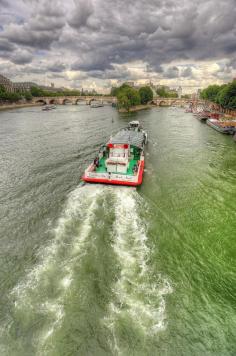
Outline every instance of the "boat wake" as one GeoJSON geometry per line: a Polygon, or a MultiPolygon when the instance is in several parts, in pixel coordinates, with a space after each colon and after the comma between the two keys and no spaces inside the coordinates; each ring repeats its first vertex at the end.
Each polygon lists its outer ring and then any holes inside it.
{"type": "Polygon", "coordinates": [[[140,195],[135,190],[121,189],[116,191],[115,223],[113,227],[114,231],[114,241],[113,245],[120,267],[120,275],[118,280],[114,286],[114,298],[109,306],[109,313],[105,320],[113,335],[113,347],[117,353],[122,353],[119,345],[120,333],[120,325],[126,325],[127,332],[133,329],[133,335],[138,332],[151,337],[166,327],[165,304],[164,296],[172,292],[172,289],[169,282],[160,275],[153,277],[153,272],[150,265],[150,251],[147,244],[147,236],[145,224],[140,218],[138,211],[149,209],[140,195]]]}
{"type": "MultiPolygon", "coordinates": [[[[146,209],[144,201],[135,189],[131,188],[96,185],[86,185],[77,187],[70,195],[66,207],[53,232],[54,238],[47,247],[39,252],[39,262],[17,286],[12,290],[11,297],[14,304],[13,308],[11,328],[16,329],[20,326],[22,338],[21,343],[23,348],[27,346],[29,329],[34,329],[32,351],[37,355],[46,354],[53,343],[53,335],[62,327],[67,316],[65,306],[78,285],[78,279],[88,252],[92,253],[90,247],[95,245],[96,258],[102,264],[102,249],[110,249],[115,257],[114,262],[116,277],[116,282],[112,281],[110,299],[104,309],[104,314],[98,321],[103,329],[107,331],[107,340],[109,340],[109,347],[119,353],[121,348],[120,344],[122,339],[122,325],[147,336],[153,336],[165,327],[165,295],[171,292],[171,287],[167,280],[153,273],[150,262],[150,255],[145,224],[139,216],[139,212],[146,209]],[[99,219],[104,215],[101,205],[102,200],[105,207],[109,206],[111,217],[105,231],[109,231],[111,239],[104,242],[103,237],[99,238],[99,224],[106,224],[99,219]],[[103,248],[98,250],[96,243],[103,248]]],[[[83,304],[81,292],[92,293],[93,289],[88,289],[85,280],[92,277],[86,274],[80,282],[80,292],[76,292],[78,306],[83,304]]],[[[95,294],[95,302],[99,302],[95,294]]]]}
{"type": "Polygon", "coordinates": [[[77,260],[81,259],[84,252],[85,244],[89,235],[91,227],[91,223],[94,218],[94,213],[97,207],[97,198],[103,191],[95,186],[80,186],[70,194],[66,208],[58,222],[57,226],[54,230],[54,238],[50,245],[40,251],[39,255],[40,263],[32,270],[28,274],[25,279],[14,288],[11,294],[14,301],[14,308],[13,317],[14,321],[18,320],[22,327],[28,328],[32,327],[36,330],[38,325],[37,338],[33,343],[38,344],[37,349],[42,351],[47,340],[61,325],[64,315],[64,304],[70,290],[70,286],[73,281],[73,268],[77,260]],[[35,323],[37,318],[40,323],[35,323]]]}

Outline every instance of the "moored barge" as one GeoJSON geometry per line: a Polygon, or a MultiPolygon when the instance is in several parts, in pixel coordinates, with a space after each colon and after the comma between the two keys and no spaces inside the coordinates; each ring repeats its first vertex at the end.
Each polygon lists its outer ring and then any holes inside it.
{"type": "Polygon", "coordinates": [[[215,119],[208,119],[207,122],[207,124],[219,132],[226,134],[234,134],[236,131],[236,120],[226,121],[222,121],[215,119]]]}

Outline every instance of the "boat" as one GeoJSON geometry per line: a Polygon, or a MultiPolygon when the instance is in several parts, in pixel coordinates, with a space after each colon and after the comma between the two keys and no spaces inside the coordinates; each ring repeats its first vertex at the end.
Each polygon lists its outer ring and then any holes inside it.
{"type": "Polygon", "coordinates": [[[108,142],[100,148],[98,155],[85,171],[82,178],[83,181],[91,183],[97,183],[121,185],[132,186],[137,186],[142,184],[144,169],[144,147],[147,142],[147,133],[142,128],[139,121],[131,121],[127,127],[119,131],[113,136],[111,136],[108,142]]]}
{"type": "Polygon", "coordinates": [[[233,138],[233,139],[236,143],[236,133],[235,131],[233,138]]]}
{"type": "Polygon", "coordinates": [[[56,107],[55,105],[46,105],[42,107],[42,110],[45,111],[49,111],[57,108],[56,107]]]}
{"type": "Polygon", "coordinates": [[[202,110],[204,111],[198,113],[196,116],[199,121],[205,121],[211,117],[211,112],[206,110],[202,110]]]}
{"type": "Polygon", "coordinates": [[[223,118],[224,114],[219,112],[211,112],[210,115],[210,119],[214,119],[219,120],[222,118],[223,118]]]}
{"type": "Polygon", "coordinates": [[[97,108],[105,106],[103,104],[103,103],[91,103],[90,107],[93,108],[97,108]]]}
{"type": "Polygon", "coordinates": [[[226,121],[222,121],[215,119],[208,119],[207,122],[207,124],[216,130],[222,133],[229,134],[234,134],[236,131],[236,120],[226,121]]]}
{"type": "Polygon", "coordinates": [[[223,118],[223,114],[218,112],[213,112],[209,110],[206,109],[199,112],[197,112],[193,115],[200,121],[207,121],[208,119],[212,119],[221,120],[219,119],[223,118]]]}

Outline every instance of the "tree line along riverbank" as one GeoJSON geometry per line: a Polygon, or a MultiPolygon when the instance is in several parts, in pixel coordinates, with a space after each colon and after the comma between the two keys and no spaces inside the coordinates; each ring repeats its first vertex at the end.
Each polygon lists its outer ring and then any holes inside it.
{"type": "Polygon", "coordinates": [[[236,111],[236,79],[231,82],[231,83],[221,85],[211,85],[201,91],[200,98],[217,104],[220,105],[223,110],[227,110],[236,111]]]}

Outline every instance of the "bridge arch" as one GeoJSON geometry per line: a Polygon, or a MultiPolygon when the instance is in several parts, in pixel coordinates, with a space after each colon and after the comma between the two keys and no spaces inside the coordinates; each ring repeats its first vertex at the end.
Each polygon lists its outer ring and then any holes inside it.
{"type": "Polygon", "coordinates": [[[72,104],[73,104],[72,100],[68,98],[65,98],[62,102],[63,105],[72,104]]]}
{"type": "Polygon", "coordinates": [[[47,101],[43,99],[39,99],[35,101],[36,104],[47,105],[47,101]]]}
{"type": "Polygon", "coordinates": [[[84,98],[79,98],[75,100],[75,105],[81,105],[79,104],[83,105],[87,105],[85,104],[87,103],[85,98],[83,99],[84,98]]]}
{"type": "Polygon", "coordinates": [[[95,98],[91,98],[88,102],[88,103],[90,106],[92,101],[96,101],[96,99],[95,98]]]}
{"type": "Polygon", "coordinates": [[[51,99],[50,101],[49,99],[49,104],[57,104],[58,103],[56,99],[51,99]]]}
{"type": "Polygon", "coordinates": [[[92,102],[99,103],[99,104],[103,104],[103,99],[98,99],[94,98],[88,101],[88,105],[91,105],[92,102]]]}
{"type": "Polygon", "coordinates": [[[159,103],[159,106],[168,106],[169,105],[167,101],[163,100],[162,99],[159,103]]]}

